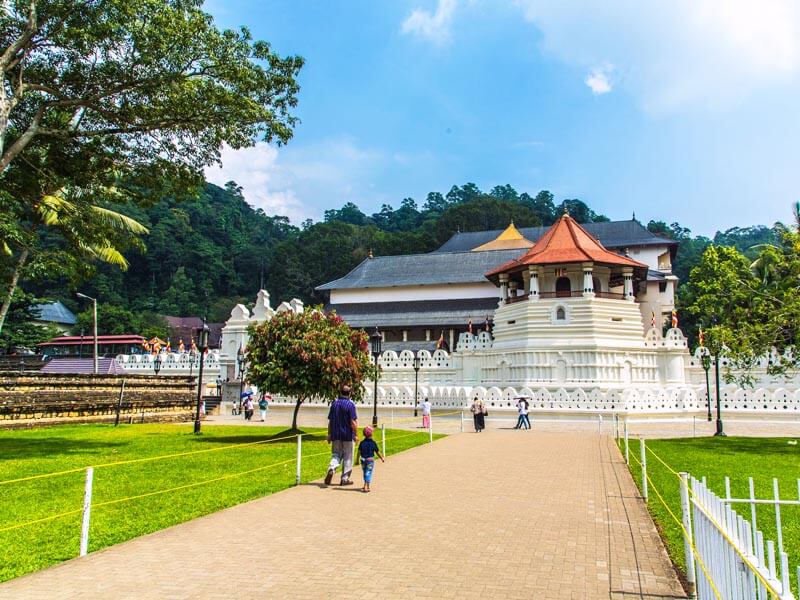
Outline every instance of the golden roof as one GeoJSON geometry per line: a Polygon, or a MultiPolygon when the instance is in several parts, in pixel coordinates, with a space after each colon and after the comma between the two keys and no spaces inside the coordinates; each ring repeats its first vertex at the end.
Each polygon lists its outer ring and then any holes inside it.
{"type": "Polygon", "coordinates": [[[523,237],[512,222],[498,237],[491,241],[472,249],[472,251],[505,250],[514,249],[530,248],[535,244],[523,237]]]}

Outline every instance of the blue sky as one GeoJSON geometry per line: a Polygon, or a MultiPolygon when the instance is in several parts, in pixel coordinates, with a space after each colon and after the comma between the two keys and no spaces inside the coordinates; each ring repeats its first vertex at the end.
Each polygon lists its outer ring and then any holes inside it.
{"type": "Polygon", "coordinates": [[[352,201],[368,214],[412,196],[421,205],[428,191],[447,192],[451,185],[472,181],[485,190],[508,182],[519,191],[551,190],[558,199],[577,197],[612,219],[637,218],[680,222],[698,234],[712,235],[719,229],[791,219],[791,205],[800,198],[800,8],[794,0],[673,0],[669,3],[637,0],[573,1],[497,0],[292,1],[214,0],[205,5],[222,27],[248,26],[255,37],[269,41],[277,52],[305,57],[297,114],[302,121],[289,144],[223,152],[223,169],[210,168],[206,175],[217,184],[232,179],[244,187],[247,200],[271,214],[288,214],[296,224],[306,218],[320,219],[324,210],[352,201]]]}

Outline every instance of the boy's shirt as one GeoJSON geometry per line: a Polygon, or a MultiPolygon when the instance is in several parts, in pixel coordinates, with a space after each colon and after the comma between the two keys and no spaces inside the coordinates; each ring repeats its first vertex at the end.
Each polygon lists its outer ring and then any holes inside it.
{"type": "Polygon", "coordinates": [[[376,442],[372,438],[368,438],[361,441],[359,445],[359,453],[362,458],[374,458],[375,452],[379,452],[379,448],[376,442]]]}

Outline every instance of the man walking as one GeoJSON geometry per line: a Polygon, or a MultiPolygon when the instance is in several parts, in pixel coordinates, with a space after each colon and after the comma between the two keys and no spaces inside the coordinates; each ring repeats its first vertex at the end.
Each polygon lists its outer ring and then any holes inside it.
{"type": "Polygon", "coordinates": [[[331,483],[336,468],[341,464],[342,466],[341,485],[352,485],[351,474],[353,466],[353,460],[354,444],[357,440],[358,425],[356,407],[350,397],[351,391],[349,386],[343,386],[340,392],[340,397],[331,404],[328,416],[328,432],[327,441],[332,444],[331,450],[332,454],[325,480],[326,486],[331,483]]]}

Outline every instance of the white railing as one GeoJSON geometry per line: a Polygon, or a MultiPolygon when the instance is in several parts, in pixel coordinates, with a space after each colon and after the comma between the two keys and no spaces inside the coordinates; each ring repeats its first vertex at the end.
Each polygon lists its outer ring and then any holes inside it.
{"type": "MultiPolygon", "coordinates": [[[[683,493],[684,513],[688,502],[691,508],[692,529],[698,564],[694,574],[697,584],[697,597],[701,600],[711,599],[738,600],[764,600],[771,597],[780,600],[795,600],[791,587],[791,573],[788,562],[788,557],[782,546],[782,525],[780,519],[780,504],[800,504],[797,500],[780,500],[776,479],[774,483],[775,498],[768,500],[756,499],[753,490],[753,482],[750,478],[750,499],[731,499],[729,482],[726,477],[726,498],[721,498],[712,492],[703,481],[691,477],[691,497],[683,493]],[[775,543],[771,540],[766,540],[756,524],[755,505],[762,503],[774,504],[776,511],[776,528],[779,542],[776,555],[775,543]],[[751,507],[751,521],[745,519],[730,507],[732,503],[748,503],[751,507]]],[[[687,560],[687,569],[691,571],[693,560],[687,560]]],[[[798,585],[800,585],[800,568],[798,568],[798,585]]],[[[688,543],[693,544],[690,537],[688,543]]]]}

